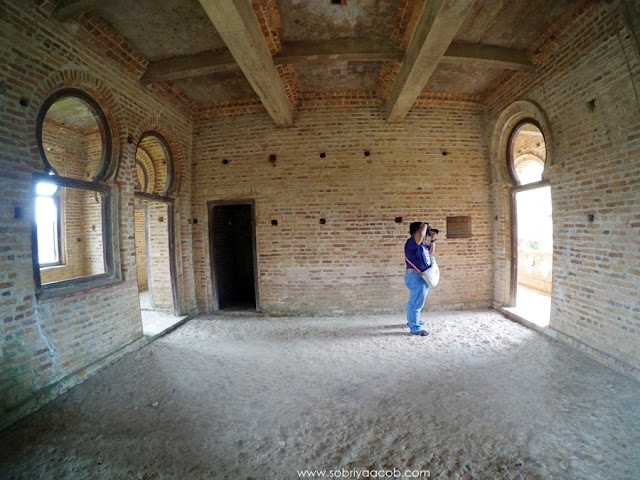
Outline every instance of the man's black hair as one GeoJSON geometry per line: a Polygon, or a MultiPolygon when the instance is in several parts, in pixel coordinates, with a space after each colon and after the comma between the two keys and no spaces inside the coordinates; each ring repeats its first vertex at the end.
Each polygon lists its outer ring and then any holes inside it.
{"type": "Polygon", "coordinates": [[[412,236],[418,231],[423,224],[423,222],[412,222],[409,227],[409,231],[412,236]]]}

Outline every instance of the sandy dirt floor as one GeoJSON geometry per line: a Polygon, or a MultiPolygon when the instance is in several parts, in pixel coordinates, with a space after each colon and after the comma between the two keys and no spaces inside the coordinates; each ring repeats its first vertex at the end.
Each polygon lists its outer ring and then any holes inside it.
{"type": "Polygon", "coordinates": [[[325,478],[597,479],[640,479],[640,384],[610,370],[587,357],[491,311],[423,313],[430,337],[409,336],[403,315],[347,316],[336,318],[277,318],[246,316],[200,316],[123,359],[0,434],[0,477],[15,479],[298,479],[302,470],[325,470],[325,478]]]}

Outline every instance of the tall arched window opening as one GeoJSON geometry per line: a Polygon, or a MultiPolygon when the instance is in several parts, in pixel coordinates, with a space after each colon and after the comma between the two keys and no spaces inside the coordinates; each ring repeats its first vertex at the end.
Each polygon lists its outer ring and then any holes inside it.
{"type": "Polygon", "coordinates": [[[144,335],[152,336],[183,319],[178,316],[179,310],[176,276],[173,221],[174,215],[174,200],[171,196],[173,173],[173,157],[167,141],[159,132],[149,131],[142,135],[136,150],[136,179],[134,219],[137,278],[144,335]]]}
{"type": "Polygon", "coordinates": [[[512,196],[512,272],[511,281],[512,311],[519,316],[541,327],[549,324],[552,283],[553,229],[551,195],[550,187],[543,176],[546,161],[547,147],[543,132],[535,120],[524,120],[517,124],[511,134],[508,144],[508,169],[513,183],[512,196]]]}

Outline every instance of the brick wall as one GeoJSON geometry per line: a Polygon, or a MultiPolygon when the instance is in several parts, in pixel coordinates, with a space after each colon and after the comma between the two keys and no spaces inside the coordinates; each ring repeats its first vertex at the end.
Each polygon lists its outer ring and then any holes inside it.
{"type": "MultiPolygon", "coordinates": [[[[615,8],[598,2],[586,2],[577,10],[578,15],[564,26],[560,42],[557,38],[549,54],[540,58],[535,74],[513,76],[489,99],[488,128],[498,132],[510,104],[524,99],[536,105],[545,113],[551,131],[544,132],[553,138],[549,163],[554,165],[545,172],[552,189],[554,241],[551,327],[560,338],[579,347],[605,362],[638,376],[640,365],[640,279],[638,242],[640,230],[640,121],[638,93],[640,85],[640,62],[629,31],[615,8]]],[[[503,210],[508,206],[503,196],[496,208],[503,210]]],[[[496,257],[496,269],[504,271],[506,266],[496,257]]],[[[495,184],[502,185],[505,179],[496,175],[495,184]]],[[[492,155],[493,162],[500,162],[500,154],[492,155]]]]}
{"type": "Polygon", "coordinates": [[[149,229],[148,228],[149,256],[150,286],[152,290],[152,295],[153,301],[152,308],[173,312],[173,305],[171,283],[168,235],[168,207],[164,202],[150,201],[146,203],[148,209],[149,229]]]}
{"type": "MultiPolygon", "coordinates": [[[[509,189],[501,155],[488,148],[513,102],[528,101],[547,135],[549,154],[546,176],[551,183],[554,209],[554,271],[551,327],[560,338],[630,369],[640,368],[638,269],[640,118],[638,114],[640,66],[633,37],[613,5],[580,0],[530,50],[538,65],[534,73],[505,74],[482,101],[447,95],[422,95],[403,123],[390,125],[381,121],[381,104],[375,92],[301,94],[290,84],[290,99],[299,99],[293,128],[277,128],[258,101],[205,107],[192,117],[193,105],[167,86],[142,87],[138,80],[148,62],[90,13],[66,24],[50,20],[52,2],[0,2],[0,53],[3,57],[0,100],[0,320],[0,428],[59,394],[142,342],[138,298],[134,211],[136,145],[146,130],[160,131],[172,149],[176,180],[175,233],[180,312],[189,313],[213,308],[206,201],[255,199],[260,308],[268,312],[306,313],[402,311],[407,300],[402,249],[411,220],[428,220],[443,231],[436,253],[442,269],[442,283],[428,296],[427,309],[479,308],[504,301],[509,268],[509,189]],[[44,301],[35,299],[30,240],[31,173],[42,169],[34,135],[38,108],[52,92],[63,87],[80,88],[96,99],[104,110],[113,136],[113,166],[109,180],[118,190],[114,241],[120,246],[117,267],[123,282],[44,301]],[[446,216],[472,217],[472,239],[445,239],[446,216]]],[[[413,21],[402,16],[395,39],[402,45],[413,21]]],[[[165,228],[162,242],[166,242],[167,205],[149,215],[165,228]]],[[[153,299],[168,305],[172,296],[165,280],[165,291],[153,299]]],[[[253,2],[266,18],[273,2],[253,2]]],[[[155,185],[164,184],[165,173],[158,172],[155,185]]]]}
{"type": "Polygon", "coordinates": [[[147,237],[146,222],[147,214],[146,207],[138,208],[134,209],[136,258],[137,276],[137,281],[140,292],[148,289],[147,255],[147,237]]]}
{"type": "Polygon", "coordinates": [[[489,307],[491,300],[492,283],[486,280],[492,271],[492,225],[487,152],[482,136],[483,112],[479,105],[472,102],[448,102],[438,100],[412,111],[401,125],[389,125],[381,120],[379,103],[364,94],[360,99],[334,95],[314,100],[309,98],[297,113],[293,128],[277,128],[265,113],[215,117],[208,112],[196,125],[193,171],[193,216],[199,220],[194,226],[194,258],[198,304],[201,309],[212,308],[212,298],[206,201],[255,198],[259,287],[262,310],[284,312],[400,311],[406,306],[407,290],[403,282],[404,261],[403,247],[411,220],[428,220],[445,232],[446,216],[470,215],[473,222],[473,238],[446,240],[443,233],[437,251],[443,282],[429,294],[427,309],[489,307]],[[275,165],[269,161],[270,154],[276,154],[275,165]],[[402,223],[395,223],[395,217],[403,217],[402,223]]]}
{"type": "Polygon", "coordinates": [[[15,2],[0,0],[0,53],[3,59],[0,101],[0,278],[0,428],[48,401],[143,342],[136,279],[134,214],[135,146],[144,130],[153,129],[163,132],[174,154],[175,169],[180,188],[176,194],[176,244],[182,281],[180,309],[193,312],[195,304],[191,266],[191,232],[186,227],[190,206],[190,163],[192,119],[184,103],[171,100],[162,90],[142,87],[138,79],[147,64],[124,40],[106,32],[107,28],[91,15],[82,16],[78,22],[61,23],[48,18],[53,5],[48,2],[15,2]],[[105,112],[113,138],[114,167],[111,182],[118,192],[114,241],[120,246],[117,266],[123,281],[118,284],[45,300],[36,300],[31,257],[31,172],[42,170],[34,132],[39,107],[51,93],[63,87],[80,88],[94,98],[105,112]]]}
{"type": "MultiPolygon", "coordinates": [[[[92,275],[104,273],[104,257],[103,250],[101,204],[104,200],[93,192],[83,192],[83,199],[82,212],[85,235],[83,240],[85,263],[85,275],[92,275]]],[[[98,130],[94,129],[86,138],[83,163],[85,167],[85,180],[91,180],[93,176],[98,169],[102,154],[103,140],[98,130]]]]}
{"type": "Polygon", "coordinates": [[[82,221],[84,229],[84,236],[81,240],[85,266],[84,275],[94,275],[104,273],[103,233],[102,216],[102,204],[104,200],[102,196],[90,191],[84,191],[82,194],[82,221]]]}

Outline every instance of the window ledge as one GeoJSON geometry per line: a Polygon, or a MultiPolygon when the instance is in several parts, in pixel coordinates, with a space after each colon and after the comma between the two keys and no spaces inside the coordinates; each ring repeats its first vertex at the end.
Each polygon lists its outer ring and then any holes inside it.
{"type": "Polygon", "coordinates": [[[67,296],[93,289],[117,284],[124,281],[116,276],[107,274],[101,274],[88,277],[77,278],[43,285],[36,292],[36,298],[40,301],[67,296]]]}
{"type": "Polygon", "coordinates": [[[67,267],[67,265],[63,263],[59,263],[55,264],[49,264],[44,266],[40,266],[40,270],[41,272],[44,271],[57,269],[65,267],[67,267]]]}

